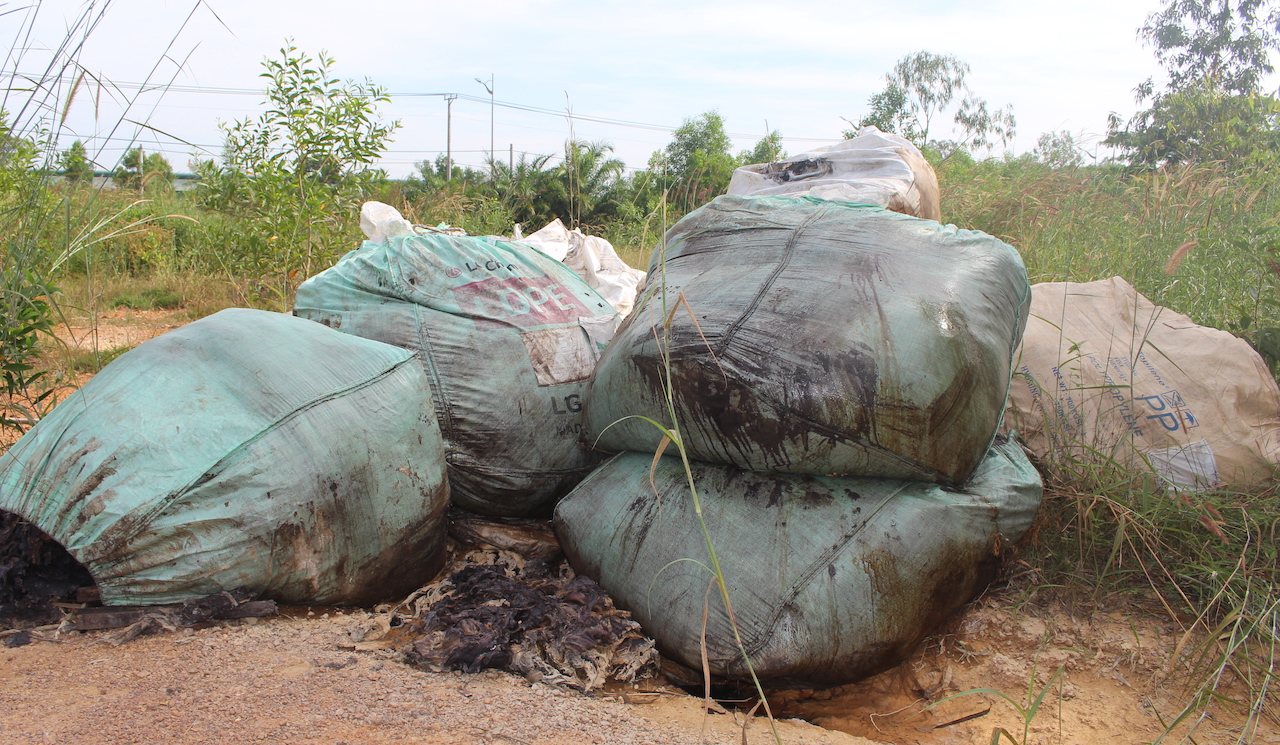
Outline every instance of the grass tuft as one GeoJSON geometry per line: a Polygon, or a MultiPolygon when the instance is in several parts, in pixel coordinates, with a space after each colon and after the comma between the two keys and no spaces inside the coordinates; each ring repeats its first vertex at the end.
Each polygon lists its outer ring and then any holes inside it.
{"type": "Polygon", "coordinates": [[[110,304],[115,308],[128,308],[136,310],[155,310],[159,309],[168,310],[175,309],[183,305],[182,297],[167,288],[148,288],[134,294],[127,294],[116,297],[110,304]]]}

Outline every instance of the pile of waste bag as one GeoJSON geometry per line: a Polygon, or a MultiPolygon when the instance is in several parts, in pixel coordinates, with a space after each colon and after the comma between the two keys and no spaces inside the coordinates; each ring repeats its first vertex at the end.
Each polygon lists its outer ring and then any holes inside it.
{"type": "Polygon", "coordinates": [[[93,577],[106,604],[163,605],[241,587],[286,603],[359,604],[401,595],[431,578],[442,565],[449,492],[444,469],[444,447],[425,373],[411,352],[278,313],[231,308],[148,341],[118,358],[71,395],[8,450],[0,477],[0,510],[19,515],[61,544],[93,577]]]}
{"type": "MultiPolygon", "coordinates": [[[[492,237],[458,236],[430,231],[370,240],[298,287],[294,314],[351,335],[391,344],[414,352],[430,387],[446,449],[445,459],[455,503],[483,514],[510,516],[529,515],[542,512],[599,464],[597,455],[580,444],[582,399],[597,358],[612,336],[618,318],[615,310],[594,288],[562,263],[530,247],[492,237]]],[[[385,236],[394,230],[375,226],[385,236]]],[[[382,221],[393,225],[399,214],[382,221]]]]}
{"type": "Polygon", "coordinates": [[[1041,500],[1041,480],[1015,438],[997,437],[1032,294],[1018,252],[998,239],[884,207],[809,196],[765,195],[725,195],[689,214],[671,228],[650,262],[647,288],[596,366],[585,404],[588,434],[600,448],[617,453],[557,505],[555,527],[573,567],[595,579],[652,634],[665,657],[716,676],[744,679],[750,670],[771,685],[833,685],[857,680],[898,663],[941,621],[987,585],[1001,551],[1028,532],[1041,500]],[[713,566],[723,572],[732,613],[715,586],[713,566]]]}
{"type": "MultiPolygon", "coordinates": [[[[492,664],[586,689],[657,666],[632,617],[669,661],[729,679],[756,675],[771,685],[836,685],[897,665],[941,621],[987,586],[1005,551],[1031,529],[1043,488],[1022,441],[1042,456],[1068,440],[1094,448],[1117,428],[1179,425],[1185,439],[1129,440],[1128,457],[1150,463],[1173,487],[1259,478],[1280,448],[1280,427],[1254,428],[1243,392],[1240,407],[1215,416],[1187,397],[1194,391],[1154,355],[1177,343],[1142,344],[1118,361],[1083,344],[1096,330],[1066,322],[1079,288],[1031,286],[1017,250],[992,236],[942,224],[933,170],[907,141],[867,128],[852,140],[775,163],[739,168],[727,193],[687,215],[668,231],[644,273],[627,267],[606,242],[555,222],[526,238],[501,238],[412,225],[387,205],[368,203],[361,214],[368,241],[299,287],[293,315],[230,309],[147,342],[116,359],[12,447],[0,471],[0,510],[31,522],[87,568],[107,605],[166,605],[232,590],[287,603],[367,603],[419,593],[411,658],[427,668],[492,664]],[[451,503],[460,535],[486,531],[484,520],[551,520],[559,546],[515,572],[479,568],[442,574],[451,503]],[[1230,451],[1220,438],[1197,438],[1215,417],[1255,438],[1230,451]],[[568,641],[528,626],[548,620],[574,632],[568,641]],[[1131,382],[1141,407],[1106,397],[1131,382]],[[1055,356],[1065,343],[1078,353],[1075,368],[1055,356]],[[714,569],[723,575],[730,608],[717,586],[714,569]]],[[[1116,283],[1089,292],[1149,312],[1116,283]]]]}

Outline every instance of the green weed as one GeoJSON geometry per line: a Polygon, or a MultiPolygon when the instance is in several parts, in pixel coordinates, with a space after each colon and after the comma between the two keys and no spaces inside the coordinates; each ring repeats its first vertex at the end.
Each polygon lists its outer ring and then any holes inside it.
{"type": "Polygon", "coordinates": [[[106,350],[68,349],[66,368],[71,375],[89,374],[95,374],[123,354],[131,350],[134,345],[122,345],[106,350]]]}
{"type": "Polygon", "coordinates": [[[951,700],[978,694],[993,695],[1005,701],[1016,711],[1022,721],[1021,737],[1017,738],[1003,727],[994,727],[989,745],[999,745],[1002,740],[1006,740],[1013,745],[1029,745],[1030,726],[1038,714],[1046,696],[1056,682],[1060,682],[1064,673],[1064,668],[1060,666],[1038,694],[1035,693],[1035,672],[1033,668],[1028,684],[1025,700],[1021,702],[997,690],[989,688],[978,688],[961,692],[943,699],[926,708],[932,708],[951,700]]]}
{"type": "Polygon", "coordinates": [[[111,303],[111,307],[118,308],[124,307],[139,310],[174,309],[180,307],[183,303],[182,297],[167,288],[148,288],[139,292],[117,296],[111,303]]]}
{"type": "MultiPolygon", "coordinates": [[[[707,568],[712,576],[707,591],[709,599],[712,588],[718,591],[739,653],[756,691],[758,702],[751,712],[762,706],[770,723],[773,739],[780,745],[782,741],[762,684],[755,671],[741,634],[733,609],[730,591],[702,510],[697,484],[677,420],[669,354],[671,326],[682,305],[697,326],[698,321],[682,292],[675,300],[668,297],[664,239],[657,249],[660,273],[658,292],[662,309],[661,325],[653,330],[659,337],[659,350],[663,359],[662,390],[666,406],[667,424],[642,416],[636,416],[658,429],[663,436],[654,455],[654,468],[669,446],[674,447],[679,455],[685,473],[691,499],[708,556],[707,563],[695,562],[707,568]]],[[[705,641],[706,615],[709,611],[709,604],[704,604],[703,670],[706,698],[709,704],[711,679],[705,641]]],[[[746,739],[745,729],[750,720],[749,716],[744,723],[743,739],[746,739]]]]}

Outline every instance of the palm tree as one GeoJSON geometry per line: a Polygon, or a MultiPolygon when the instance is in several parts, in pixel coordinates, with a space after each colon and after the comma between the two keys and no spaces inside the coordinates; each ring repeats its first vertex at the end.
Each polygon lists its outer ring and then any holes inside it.
{"type": "Polygon", "coordinates": [[[554,171],[550,194],[558,217],[567,218],[570,228],[594,223],[616,211],[619,191],[625,167],[623,160],[607,157],[614,149],[612,145],[604,141],[571,140],[566,142],[564,160],[554,171]]]}
{"type": "Polygon", "coordinates": [[[555,217],[549,209],[545,196],[552,173],[543,169],[552,155],[537,155],[531,158],[522,153],[519,161],[513,164],[497,159],[489,159],[496,194],[516,222],[525,223],[535,228],[555,217]]]}

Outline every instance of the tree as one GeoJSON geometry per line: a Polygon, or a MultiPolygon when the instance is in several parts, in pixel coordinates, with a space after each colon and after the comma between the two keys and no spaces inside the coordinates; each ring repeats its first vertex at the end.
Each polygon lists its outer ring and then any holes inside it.
{"type": "Polygon", "coordinates": [[[383,154],[399,122],[384,123],[378,114],[377,104],[390,101],[384,89],[369,82],[341,81],[333,75],[334,60],[322,51],[315,59],[289,45],[280,50],[280,59],[265,59],[263,77],[267,82],[267,111],[258,117],[220,125],[225,136],[222,163],[204,162],[196,167],[201,179],[201,196],[206,205],[248,218],[249,245],[262,247],[254,259],[259,269],[275,269],[283,273],[287,287],[298,274],[309,275],[316,261],[329,259],[356,238],[347,231],[365,193],[386,177],[373,163],[383,154]]]}
{"type": "MultiPolygon", "coordinates": [[[[416,163],[418,174],[410,176],[413,191],[436,191],[448,189],[458,192],[465,192],[478,184],[488,184],[492,176],[492,171],[483,171],[459,165],[455,162],[452,167],[452,177],[448,175],[449,163],[445,154],[441,154],[433,161],[422,160],[416,163]]],[[[503,162],[496,166],[504,166],[503,162]]]]}
{"type": "Polygon", "coordinates": [[[136,147],[127,151],[121,161],[120,166],[112,173],[112,180],[121,188],[142,189],[152,182],[171,186],[173,169],[163,154],[153,153],[145,155],[141,147],[136,147]]]}
{"type": "Polygon", "coordinates": [[[625,169],[625,163],[619,159],[606,157],[613,151],[613,145],[603,141],[589,142],[571,139],[565,143],[565,157],[552,176],[552,209],[557,217],[567,218],[570,228],[594,222],[611,213],[611,205],[625,169]]]}
{"type": "Polygon", "coordinates": [[[740,165],[746,165],[762,163],[770,163],[785,160],[788,156],[782,145],[782,133],[778,130],[772,130],[750,150],[745,150],[740,153],[737,160],[740,165]]]}
{"type": "Polygon", "coordinates": [[[1016,123],[1011,106],[994,109],[969,89],[966,78],[970,70],[969,65],[953,56],[921,51],[900,59],[886,76],[886,89],[869,98],[870,113],[844,134],[847,138],[856,135],[856,130],[869,125],[900,135],[922,148],[931,147],[948,154],[960,150],[993,148],[996,143],[1005,144],[1014,136],[1016,123]],[[937,118],[951,108],[959,96],[959,101],[951,120],[959,135],[956,139],[941,140],[930,139],[937,118]]]}
{"type": "Polygon", "coordinates": [[[547,196],[551,190],[548,184],[552,176],[545,168],[552,156],[547,154],[530,157],[522,152],[519,159],[513,163],[496,159],[492,164],[494,184],[498,189],[498,197],[510,212],[514,221],[539,227],[552,219],[551,210],[547,203],[547,196]]]}
{"type": "Polygon", "coordinates": [[[673,139],[663,151],[655,152],[649,162],[650,169],[661,173],[672,200],[680,209],[691,209],[722,193],[727,186],[737,161],[730,152],[731,140],[725,132],[723,118],[713,109],[694,118],[687,118],[673,134],[673,139]]]}
{"type": "Polygon", "coordinates": [[[385,90],[371,82],[341,81],[331,75],[335,61],[322,50],[315,60],[290,45],[280,50],[283,60],[264,60],[267,71],[259,75],[268,81],[268,110],[256,120],[244,120],[222,127],[225,135],[224,166],[250,174],[280,173],[330,185],[368,180],[379,175],[370,166],[381,156],[399,122],[383,123],[377,114],[377,104],[390,102],[385,90]]]}
{"type": "Polygon", "coordinates": [[[872,95],[867,104],[872,111],[857,122],[850,122],[854,127],[843,132],[845,139],[852,139],[857,135],[857,131],[868,126],[874,126],[883,132],[896,134],[912,141],[918,140],[921,136],[915,129],[914,118],[908,109],[906,92],[896,81],[889,79],[885,90],[872,95]]]}
{"type": "Polygon", "coordinates": [[[1262,77],[1274,71],[1269,54],[1277,48],[1277,35],[1280,31],[1280,12],[1266,0],[1165,0],[1165,7],[1149,15],[1137,35],[1154,49],[1157,59],[1169,74],[1169,89],[1175,91],[1200,86],[1204,80],[1212,80],[1217,88],[1230,94],[1251,94],[1259,91],[1262,77]]]}
{"type": "Polygon", "coordinates": [[[923,51],[906,57],[896,63],[893,71],[888,78],[889,87],[896,86],[905,93],[908,110],[912,116],[921,141],[928,143],[932,119],[950,104],[957,92],[967,90],[964,77],[969,71],[969,65],[950,55],[938,55],[923,51]]]}
{"type": "Polygon", "coordinates": [[[1149,15],[1137,35],[1154,49],[1155,56],[1168,73],[1168,85],[1159,91],[1150,78],[1135,89],[1138,103],[1150,102],[1149,108],[1139,111],[1126,124],[1113,114],[1104,143],[1118,148],[1132,164],[1150,166],[1194,161],[1217,160],[1239,163],[1274,160],[1277,154],[1278,101],[1260,91],[1262,77],[1274,71],[1269,55],[1280,48],[1280,12],[1267,0],[1166,0],[1163,9],[1149,15]]]}
{"type": "Polygon", "coordinates": [[[1072,133],[1064,130],[1041,134],[1033,151],[1034,158],[1038,161],[1054,168],[1064,168],[1077,167],[1083,164],[1084,158],[1072,133]]]}
{"type": "Polygon", "coordinates": [[[1280,99],[1258,94],[1231,94],[1208,83],[1168,92],[1153,96],[1150,108],[1138,112],[1123,129],[1117,118],[1112,118],[1105,143],[1121,149],[1133,164],[1152,166],[1198,161],[1216,161],[1239,164],[1272,161],[1280,151],[1280,99]]]}
{"type": "Polygon", "coordinates": [[[14,132],[7,111],[0,109],[0,214],[7,214],[14,202],[21,202],[26,194],[43,191],[43,183],[38,173],[39,149],[31,139],[14,132]]]}
{"type": "Polygon", "coordinates": [[[75,140],[70,147],[59,155],[59,164],[63,171],[64,178],[71,183],[77,183],[87,180],[91,180],[93,176],[93,164],[89,159],[84,144],[79,140],[75,140]]]}

